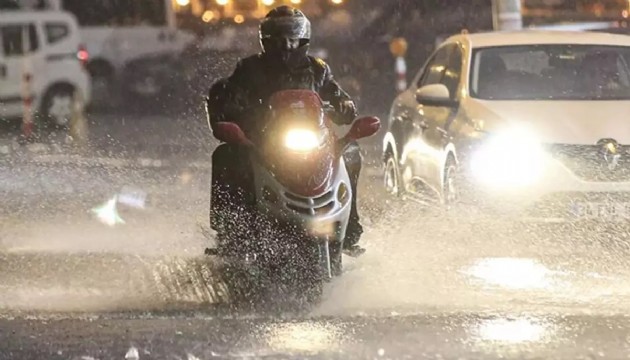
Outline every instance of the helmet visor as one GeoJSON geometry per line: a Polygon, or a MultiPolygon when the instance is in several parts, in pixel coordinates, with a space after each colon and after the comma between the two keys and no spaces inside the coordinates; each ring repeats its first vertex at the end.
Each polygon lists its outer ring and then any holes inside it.
{"type": "Polygon", "coordinates": [[[310,21],[304,17],[288,17],[269,18],[264,20],[261,26],[261,39],[278,37],[282,38],[303,39],[310,39],[310,21]]]}

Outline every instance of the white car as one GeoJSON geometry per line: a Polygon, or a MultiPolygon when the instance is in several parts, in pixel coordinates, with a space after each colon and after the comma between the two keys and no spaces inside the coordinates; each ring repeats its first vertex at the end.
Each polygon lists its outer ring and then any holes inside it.
{"type": "Polygon", "coordinates": [[[385,185],[391,193],[404,193],[436,198],[444,204],[471,202],[492,214],[561,221],[584,219],[630,219],[630,51],[630,36],[584,32],[530,31],[465,34],[450,37],[437,49],[413,80],[409,89],[399,95],[391,108],[387,133],[384,140],[385,185]]]}
{"type": "Polygon", "coordinates": [[[0,13],[0,119],[22,118],[27,110],[43,119],[59,126],[67,125],[78,101],[83,106],[90,102],[90,79],[85,67],[88,55],[81,45],[78,26],[73,14],[57,11],[39,11],[5,10],[0,13]],[[33,99],[30,105],[28,99],[33,99]]]}

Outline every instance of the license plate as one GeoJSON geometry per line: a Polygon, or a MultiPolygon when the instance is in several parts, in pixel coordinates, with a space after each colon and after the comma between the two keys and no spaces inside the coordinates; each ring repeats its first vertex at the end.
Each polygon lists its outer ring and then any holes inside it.
{"type": "Polygon", "coordinates": [[[570,205],[570,211],[573,216],[577,218],[586,220],[590,219],[597,220],[623,220],[630,219],[630,202],[623,202],[619,203],[615,202],[576,202],[570,205]]]}

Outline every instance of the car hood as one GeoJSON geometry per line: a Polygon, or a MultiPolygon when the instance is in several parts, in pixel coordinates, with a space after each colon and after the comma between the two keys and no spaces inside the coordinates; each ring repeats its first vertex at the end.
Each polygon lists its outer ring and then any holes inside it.
{"type": "Polygon", "coordinates": [[[627,116],[630,111],[630,101],[484,101],[471,99],[464,105],[468,117],[475,121],[483,123],[483,128],[488,131],[499,131],[502,127],[516,126],[523,127],[535,132],[542,142],[572,144],[595,144],[599,139],[612,138],[623,144],[630,144],[630,120],[627,116]]]}

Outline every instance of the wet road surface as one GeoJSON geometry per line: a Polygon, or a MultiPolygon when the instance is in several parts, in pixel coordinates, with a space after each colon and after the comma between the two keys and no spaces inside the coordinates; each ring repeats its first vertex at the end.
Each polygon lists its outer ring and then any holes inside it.
{"type": "Polygon", "coordinates": [[[200,315],[96,318],[0,320],[0,339],[2,343],[2,358],[91,359],[335,359],[421,359],[515,358],[564,359],[626,358],[629,350],[627,341],[630,331],[627,318],[577,315],[573,316],[497,315],[442,314],[441,313],[408,316],[280,319],[276,318],[227,318],[200,315]]]}
{"type": "Polygon", "coordinates": [[[145,359],[266,358],[474,358],[478,357],[551,358],[628,358],[630,294],[630,250],[627,225],[604,225],[592,227],[531,227],[490,219],[449,216],[414,203],[395,201],[383,193],[377,169],[367,167],[361,182],[361,212],[366,230],[363,241],[369,253],[358,259],[346,259],[346,274],[327,285],[323,301],[306,314],[277,314],[231,311],[229,294],[217,273],[215,260],[201,255],[211,241],[204,234],[207,218],[209,169],[190,167],[185,162],[166,168],[101,166],[82,164],[39,164],[7,161],[0,163],[0,247],[0,358],[118,359],[139,357],[145,359]],[[115,208],[122,223],[110,226],[92,210],[101,209],[113,198],[128,193],[134,188],[147,196],[144,208],[121,204],[115,208]]]}

